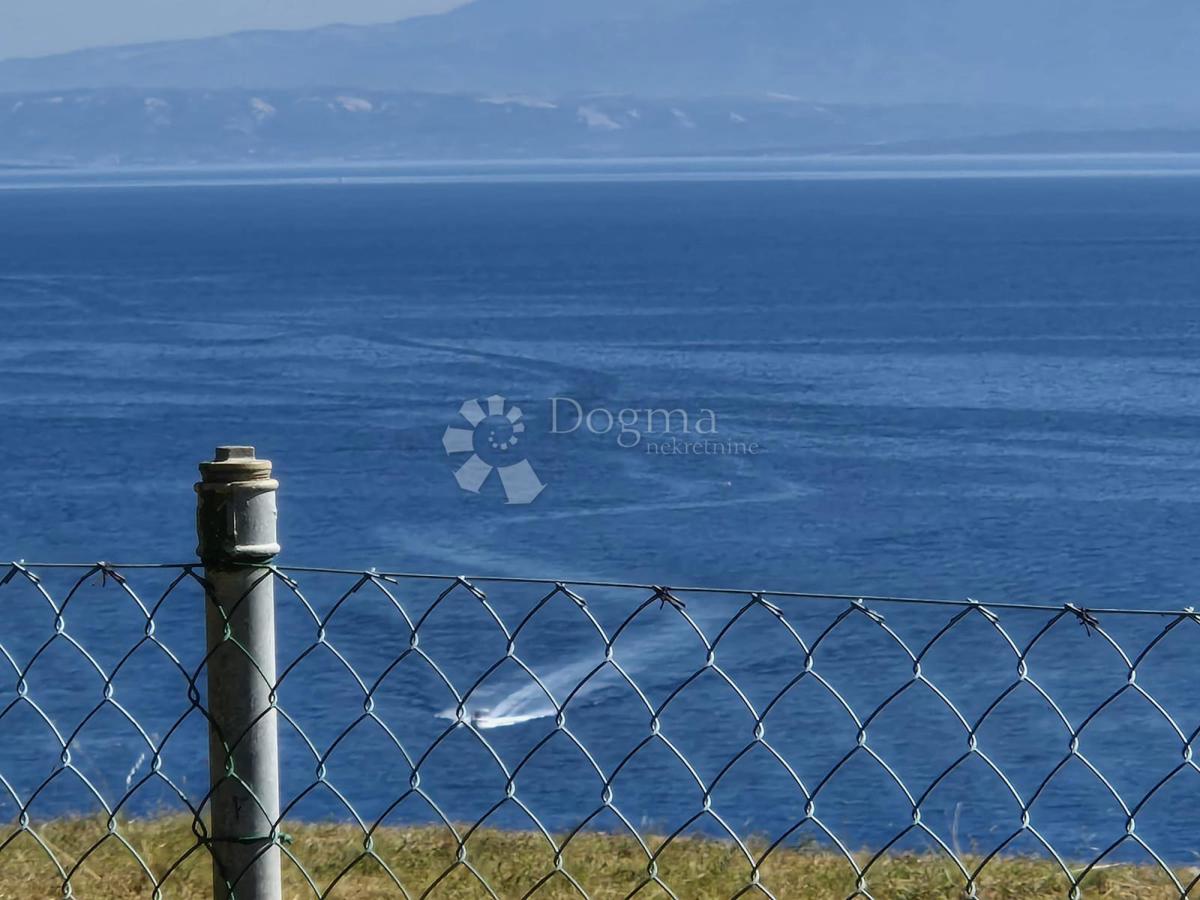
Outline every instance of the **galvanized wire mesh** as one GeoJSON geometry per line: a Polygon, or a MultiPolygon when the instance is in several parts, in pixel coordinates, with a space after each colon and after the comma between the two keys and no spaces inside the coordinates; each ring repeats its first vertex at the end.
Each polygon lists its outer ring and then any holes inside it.
{"type": "MultiPolygon", "coordinates": [[[[517,897],[898,896],[903,865],[935,872],[940,896],[999,896],[1015,859],[1036,867],[1048,896],[1108,896],[1117,872],[1169,898],[1198,895],[1194,837],[1200,827],[1200,780],[1192,749],[1200,723],[1194,676],[1200,652],[1195,612],[685,589],[643,585],[452,577],[270,567],[261,572],[276,583],[279,673],[272,686],[281,744],[283,809],[270,837],[282,853],[288,896],[517,897]]],[[[10,676],[0,703],[0,896],[203,897],[211,890],[206,672],[204,571],[199,566],[37,566],[14,563],[0,581],[0,652],[10,676]]]]}

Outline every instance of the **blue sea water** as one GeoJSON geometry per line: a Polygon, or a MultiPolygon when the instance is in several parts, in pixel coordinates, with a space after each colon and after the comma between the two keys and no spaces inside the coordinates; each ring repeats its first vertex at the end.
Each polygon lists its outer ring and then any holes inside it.
{"type": "MultiPolygon", "coordinates": [[[[1145,164],[1114,163],[1073,178],[1066,163],[1008,171],[995,160],[982,172],[908,163],[892,173],[864,164],[849,174],[745,166],[664,174],[652,166],[557,172],[382,173],[118,177],[6,176],[0,208],[0,558],[184,562],[192,556],[195,465],[221,443],[252,443],[277,466],[285,563],[388,570],[1157,608],[1195,604],[1200,526],[1200,178],[1178,165],[1171,177],[1148,177],[1145,164]],[[546,488],[531,505],[509,505],[495,473],[477,495],[460,490],[442,439],[465,401],[497,394],[522,408],[521,452],[546,488]],[[681,409],[757,453],[667,455],[618,444],[619,432],[552,434],[553,397],[589,410],[681,409]]],[[[1093,741],[1104,774],[1136,799],[1181,762],[1183,747],[1140,699],[1122,697],[1093,741]]],[[[1124,813],[1074,761],[1032,817],[1065,856],[1092,856],[1124,833],[1124,813]]],[[[1077,722],[1128,676],[1119,657],[1072,623],[1032,656],[1077,722]]],[[[856,761],[827,793],[830,825],[851,847],[877,845],[911,822],[911,807],[856,761]]],[[[930,799],[925,820],[963,846],[990,848],[1019,826],[1011,800],[983,775],[930,799]]],[[[998,726],[996,758],[1026,792],[1066,753],[1069,734],[1031,712],[998,726]]],[[[905,679],[903,667],[867,626],[840,639],[829,663],[860,710],[905,679]]],[[[709,779],[749,732],[716,686],[671,733],[709,779]]],[[[1147,659],[1148,679],[1187,733],[1200,725],[1193,689],[1200,634],[1188,622],[1147,659]]],[[[779,834],[804,811],[763,768],[714,803],[740,833],[779,834]]],[[[1191,860],[1200,805],[1188,771],[1147,806],[1137,828],[1166,857],[1191,860]]],[[[665,616],[640,622],[629,665],[650,693],[668,693],[697,651],[665,616]]],[[[946,645],[937,670],[969,705],[1015,676],[1012,655],[991,657],[985,628],[946,645]]],[[[626,792],[639,821],[666,832],[686,822],[699,803],[671,760],[653,761],[626,792]]],[[[437,795],[451,819],[472,819],[504,794],[487,765],[465,747],[445,761],[437,795]]],[[[766,624],[729,638],[740,684],[757,698],[800,670],[766,624]]],[[[571,828],[596,793],[565,756],[526,789],[549,828],[571,828]]],[[[916,784],[936,769],[937,713],[914,709],[891,725],[892,761],[916,784]]],[[[855,746],[840,714],[815,698],[785,711],[780,730],[801,758],[804,735],[825,734],[829,761],[855,746]]],[[[408,641],[384,614],[361,605],[338,618],[339,646],[371,646],[376,671],[408,641]]],[[[494,625],[459,611],[440,633],[448,666],[496,660],[494,625]]],[[[584,708],[598,754],[616,760],[638,730],[601,684],[584,708]]],[[[332,668],[297,702],[325,747],[349,719],[332,668]]],[[[91,764],[113,789],[137,763],[137,741],[118,725],[97,727],[91,764]]],[[[331,777],[359,807],[381,801],[367,744],[331,777]]],[[[20,793],[58,762],[23,738],[24,751],[0,750],[0,770],[20,793]]],[[[567,625],[548,631],[540,670],[568,682],[593,642],[569,643],[567,625]]],[[[35,647],[53,630],[14,602],[0,620],[0,644],[35,647]]],[[[97,600],[75,628],[129,648],[129,622],[97,600]]],[[[426,737],[445,727],[446,697],[428,694],[397,715],[426,737]]],[[[507,758],[553,728],[552,718],[487,731],[507,758]]],[[[688,611],[715,630],[737,610],[696,594],[688,611]]],[[[146,681],[126,688],[149,717],[163,690],[146,681]]],[[[845,606],[789,607],[813,628],[845,606]]],[[[344,815],[337,800],[314,796],[298,815],[344,815]]],[[[68,662],[42,677],[74,694],[68,662]]],[[[298,647],[311,639],[301,619],[281,614],[298,647]]],[[[1131,623],[1138,650],[1162,622],[1131,623]]],[[[200,620],[181,623],[181,642],[197,644],[200,620]]],[[[39,728],[0,717],[10,736],[39,728]]],[[[497,588],[516,608],[537,598],[497,588]]],[[[967,748],[960,730],[943,765],[967,748]]],[[[520,689],[498,685],[493,705],[520,689]]],[[[45,795],[46,814],[69,803],[45,795]]]]}

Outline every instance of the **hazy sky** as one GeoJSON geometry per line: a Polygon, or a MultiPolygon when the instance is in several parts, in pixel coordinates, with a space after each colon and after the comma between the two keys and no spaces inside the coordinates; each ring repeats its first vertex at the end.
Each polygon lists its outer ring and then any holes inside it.
{"type": "Polygon", "coordinates": [[[392,21],[412,15],[440,11],[461,4],[465,0],[0,0],[0,58],[41,55],[91,46],[211,35],[252,28],[303,28],[338,22],[366,23],[392,21]]]}

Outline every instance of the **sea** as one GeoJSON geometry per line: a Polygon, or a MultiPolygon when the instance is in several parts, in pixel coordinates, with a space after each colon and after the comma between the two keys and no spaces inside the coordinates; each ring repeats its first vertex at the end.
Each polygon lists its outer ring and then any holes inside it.
{"type": "MultiPolygon", "coordinates": [[[[187,170],[0,170],[0,560],[27,560],[48,595],[19,571],[0,592],[0,817],[110,811],[144,815],[204,796],[204,724],[181,675],[203,658],[203,613],[195,595],[159,614],[180,668],[144,640],[147,618],[111,578],[90,575],[60,617],[55,612],[84,571],[38,569],[42,563],[188,563],[194,560],[195,467],[219,445],[253,445],[279,478],[281,566],[438,575],[394,581],[393,598],[345,573],[294,573],[309,607],[280,586],[280,668],[299,660],[281,692],[285,798],[292,818],[394,823],[480,820],[505,828],[635,830],[877,849],[939,849],[1146,860],[1194,861],[1200,787],[1189,741],[1200,727],[1200,631],[1192,618],[1012,608],[1180,610],[1197,604],[1200,567],[1200,158],[1185,157],[873,158],[415,164],[187,170]],[[913,597],[995,604],[995,619],[968,608],[854,600],[913,597]],[[506,638],[560,581],[584,604],[561,592],[518,635],[516,666],[506,638]],[[561,702],[610,653],[622,665],[589,679],[558,720],[546,689],[561,702]],[[411,624],[426,611],[421,652],[412,653],[411,624]],[[686,605],[667,604],[641,585],[669,587],[686,605]],[[497,600],[486,608],[456,575],[497,600]]],[[[121,570],[150,608],[174,570],[121,570]]]]}

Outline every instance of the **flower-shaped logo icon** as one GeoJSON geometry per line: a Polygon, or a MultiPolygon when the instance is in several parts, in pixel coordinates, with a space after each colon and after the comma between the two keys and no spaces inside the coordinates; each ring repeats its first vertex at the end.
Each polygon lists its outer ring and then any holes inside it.
{"type": "Polygon", "coordinates": [[[455,477],[462,490],[478,494],[493,470],[498,471],[508,504],[519,505],[532,503],[546,487],[523,455],[522,439],[525,433],[522,410],[516,406],[508,407],[504,396],[494,395],[486,399],[486,412],[479,400],[471,399],[462,404],[459,413],[471,428],[448,427],[442,439],[447,455],[466,453],[472,454],[455,472],[455,477]]]}

